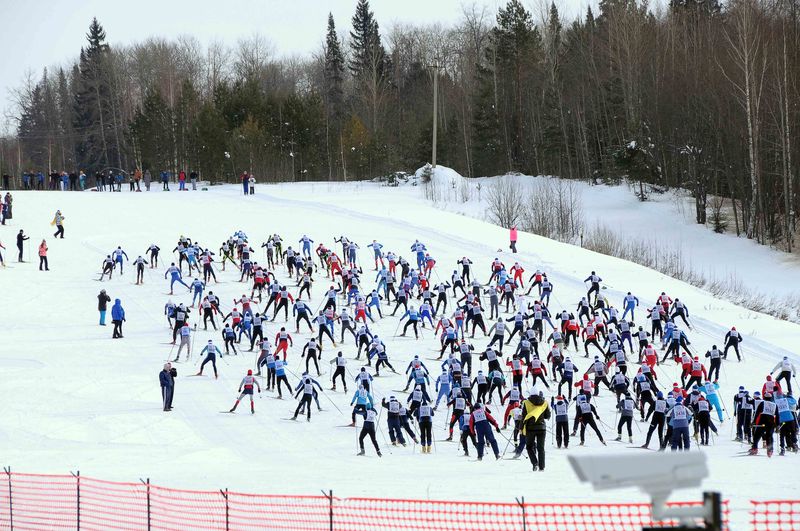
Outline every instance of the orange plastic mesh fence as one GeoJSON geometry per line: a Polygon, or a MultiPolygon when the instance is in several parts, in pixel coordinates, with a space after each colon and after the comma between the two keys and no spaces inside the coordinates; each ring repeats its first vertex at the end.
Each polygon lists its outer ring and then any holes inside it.
{"type": "Polygon", "coordinates": [[[800,529],[800,500],[771,500],[767,501],[751,501],[751,527],[752,531],[783,531],[796,530],[800,529]]]}
{"type": "MultiPolygon", "coordinates": [[[[633,531],[652,524],[649,505],[641,503],[602,504],[598,503],[530,503],[478,502],[367,498],[329,498],[325,496],[268,495],[233,492],[172,489],[144,483],[111,482],[82,476],[25,474],[8,471],[0,477],[0,529],[43,530],[73,529],[130,531],[148,529],[156,530],[241,531],[253,529],[319,531],[332,529],[339,531],[403,530],[410,531],[498,531],[528,529],[542,531],[558,531],[566,529],[577,531],[633,531]]],[[[798,529],[800,501],[753,502],[752,519],[754,530],[798,529]]],[[[670,504],[674,506],[699,505],[695,502],[670,504]]],[[[728,506],[726,501],[723,508],[726,523],[728,518],[728,506]]]]}

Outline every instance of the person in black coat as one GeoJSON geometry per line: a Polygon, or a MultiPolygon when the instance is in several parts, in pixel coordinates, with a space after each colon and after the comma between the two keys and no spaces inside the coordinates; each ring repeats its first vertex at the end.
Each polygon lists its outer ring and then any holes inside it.
{"type": "Polygon", "coordinates": [[[172,402],[174,394],[174,380],[177,375],[177,370],[171,366],[171,363],[166,363],[163,368],[163,369],[159,374],[159,379],[162,393],[163,405],[163,411],[172,411],[172,402]]]}
{"type": "Polygon", "coordinates": [[[23,245],[24,241],[29,239],[29,237],[24,235],[22,228],[17,235],[16,242],[18,250],[18,262],[23,262],[23,245]]]}
{"type": "Polygon", "coordinates": [[[106,327],[105,320],[107,308],[107,304],[111,299],[103,288],[98,295],[98,310],[100,314],[100,319],[99,324],[106,327]]]}

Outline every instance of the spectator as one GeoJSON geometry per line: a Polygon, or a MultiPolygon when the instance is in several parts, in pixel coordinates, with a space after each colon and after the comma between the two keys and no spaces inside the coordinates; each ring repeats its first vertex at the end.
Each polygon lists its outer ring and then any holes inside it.
{"type": "Polygon", "coordinates": [[[197,190],[198,174],[196,171],[192,171],[191,173],[190,171],[190,179],[192,187],[192,190],[197,190]]]}
{"type": "Polygon", "coordinates": [[[172,402],[174,394],[174,380],[177,375],[177,371],[169,362],[164,365],[163,369],[159,374],[159,379],[162,392],[163,408],[164,411],[172,411],[172,402]]]}
{"type": "Polygon", "coordinates": [[[122,331],[122,324],[125,320],[125,312],[121,304],[120,299],[115,299],[114,305],[113,305],[111,310],[112,322],[114,325],[113,333],[112,334],[112,338],[123,338],[122,331]]]}
{"type": "Polygon", "coordinates": [[[18,250],[18,262],[23,262],[23,249],[24,241],[29,240],[29,237],[24,235],[24,232],[21,228],[17,235],[16,242],[18,250]]]}
{"type": "Polygon", "coordinates": [[[52,225],[56,226],[57,230],[53,237],[60,237],[62,240],[64,237],[64,231],[63,222],[65,218],[62,214],[58,209],[51,224],[52,225]]]}
{"type": "Polygon", "coordinates": [[[106,326],[105,319],[106,318],[107,304],[111,299],[103,288],[98,295],[98,310],[100,314],[100,318],[99,323],[100,326],[106,326]]]}
{"type": "Polygon", "coordinates": [[[143,178],[145,186],[146,191],[150,191],[150,185],[152,180],[152,176],[149,169],[145,170],[143,178]]]}
{"type": "Polygon", "coordinates": [[[49,271],[49,267],[48,263],[47,254],[48,248],[44,239],[43,239],[40,245],[39,244],[38,252],[40,260],[39,269],[41,271],[44,265],[45,271],[49,271]]]}

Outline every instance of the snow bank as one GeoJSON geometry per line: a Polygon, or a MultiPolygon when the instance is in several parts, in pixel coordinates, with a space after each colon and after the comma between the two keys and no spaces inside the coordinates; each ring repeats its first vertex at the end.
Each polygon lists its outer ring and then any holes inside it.
{"type": "MultiPolygon", "coordinates": [[[[665,193],[649,193],[647,201],[641,202],[629,185],[592,184],[587,181],[565,180],[550,176],[533,176],[514,174],[493,177],[465,178],[452,169],[439,166],[434,174],[438,179],[436,193],[422,192],[426,198],[434,201],[439,208],[488,221],[486,193],[499,179],[516,181],[526,195],[548,188],[547,183],[565,183],[578,195],[583,232],[587,235],[594,230],[607,228],[624,241],[633,242],[654,249],[666,256],[680,257],[685,270],[704,279],[707,287],[714,286],[720,295],[735,302],[763,302],[765,306],[783,306],[796,322],[800,317],[800,288],[797,279],[800,274],[800,258],[769,248],[733,233],[732,221],[728,233],[718,234],[706,226],[695,224],[693,199],[686,190],[675,190],[665,193]]],[[[580,246],[582,240],[578,234],[570,242],[580,246]]]]}
{"type": "MultiPolygon", "coordinates": [[[[329,245],[342,233],[359,243],[364,287],[374,287],[373,265],[365,245],[376,237],[385,247],[411,259],[409,245],[418,237],[438,261],[433,280],[445,280],[464,253],[473,258],[475,274],[485,281],[490,260],[507,244],[507,230],[420,200],[417,187],[390,188],[373,183],[300,183],[256,186],[256,196],[243,197],[238,186],[213,186],[206,192],[93,193],[17,192],[13,224],[0,227],[0,238],[7,247],[20,227],[32,236],[31,249],[44,237],[50,246],[50,272],[39,272],[34,263],[14,264],[0,271],[3,300],[0,310],[5,347],[0,350],[0,436],[5,464],[18,471],[58,473],[80,469],[83,474],[127,482],[149,476],[155,483],[177,487],[228,488],[253,492],[314,493],[331,487],[337,495],[507,501],[522,495],[545,502],[644,500],[638,491],[597,493],[575,479],[563,452],[548,445],[548,470],[533,482],[509,480],[529,477],[527,461],[474,461],[460,457],[457,444],[445,442],[447,409],[441,405],[434,420],[435,454],[422,456],[411,447],[393,447],[379,434],[384,458],[356,457],[356,431],[342,426],[350,422],[350,393],[329,391],[330,372],[322,376],[322,413],[314,409],[311,423],[284,421],[294,412],[295,400],[276,400],[269,392],[256,399],[256,414],[228,414],[243,374],[254,365],[256,354],[248,352],[218,360],[220,378],[195,377],[198,350],[209,338],[221,343],[219,333],[198,328],[192,361],[179,364],[173,413],[161,412],[158,373],[165,360],[174,354],[163,309],[167,300],[191,303],[185,290],[170,298],[164,272],[176,240],[183,233],[214,249],[234,230],[241,229],[251,236],[259,263],[265,258],[259,246],[268,233],[278,232],[292,246],[303,233],[329,245]],[[133,259],[155,241],[163,250],[159,269],[146,269],[144,286],[135,285],[127,262],[124,276],[97,283],[101,259],[119,244],[133,259]],[[123,340],[112,340],[110,327],[97,326],[96,295],[101,288],[122,301],[127,313],[123,340]],[[49,223],[56,208],[65,214],[66,239],[53,241],[49,223]],[[476,483],[489,486],[476,494],[476,483]]],[[[732,324],[744,334],[745,363],[727,362],[720,389],[727,405],[739,383],[755,390],[781,354],[793,356],[800,339],[800,326],[764,317],[646,268],[530,234],[520,234],[518,255],[500,254],[505,263],[519,261],[529,272],[542,267],[555,286],[552,309],[572,308],[586,289],[582,281],[592,268],[606,281],[605,296],[617,306],[628,289],[649,305],[662,289],[686,302],[696,326],[688,335],[699,353],[719,342],[732,324]]],[[[796,483],[775,480],[796,457],[730,459],[743,448],[730,440],[730,423],[726,419],[708,452],[711,477],[703,487],[721,490],[732,502],[733,525],[745,526],[749,499],[800,497],[796,483]]],[[[377,400],[405,387],[404,369],[415,354],[421,357],[435,376],[439,371],[435,341],[425,329],[421,340],[396,337],[397,318],[383,317],[373,328],[387,343],[390,360],[401,375],[381,373],[374,383],[377,400]]],[[[240,273],[229,266],[210,287],[221,298],[224,311],[250,287],[238,282],[240,273]]],[[[359,368],[351,338],[334,350],[326,339],[323,366],[340,348],[348,358],[351,374],[359,368]]],[[[620,445],[604,448],[592,436],[585,447],[570,445],[569,453],[638,452],[620,445]]],[[[302,369],[300,353],[309,334],[300,333],[289,353],[289,368],[294,375],[302,369]]],[[[596,404],[607,425],[614,419],[613,396],[603,391],[596,404]]],[[[660,382],[669,383],[679,377],[675,366],[659,367],[660,382]]],[[[316,308],[327,284],[318,276],[310,306],[316,308]]],[[[641,445],[646,424],[635,422],[634,440],[641,445]]],[[[678,498],[700,499],[699,489],[678,493],[678,498]]],[[[266,335],[273,337],[283,322],[267,323],[266,335]]],[[[296,292],[283,268],[275,273],[296,292]]],[[[483,349],[487,340],[474,339],[475,349],[483,349]]],[[[587,360],[578,356],[578,367],[585,370],[587,360]]],[[[442,168],[441,181],[454,177],[442,168]]]]}

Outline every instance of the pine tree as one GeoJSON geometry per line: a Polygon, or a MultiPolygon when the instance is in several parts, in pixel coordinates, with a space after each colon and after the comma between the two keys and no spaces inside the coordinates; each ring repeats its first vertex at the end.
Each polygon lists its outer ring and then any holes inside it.
{"type": "Polygon", "coordinates": [[[333,16],[329,12],[325,49],[325,89],[326,103],[330,119],[335,122],[339,121],[341,117],[343,99],[344,65],[344,58],[339,38],[336,32],[333,16]]]}
{"type": "Polygon", "coordinates": [[[172,112],[157,89],[151,89],[146,92],[142,105],[137,111],[131,125],[131,131],[136,142],[142,167],[156,173],[162,169],[173,167],[172,159],[174,147],[172,135],[172,112]]]}
{"type": "Polygon", "coordinates": [[[355,13],[352,19],[353,29],[350,33],[350,40],[351,58],[348,66],[356,84],[356,97],[362,100],[368,112],[367,120],[373,135],[379,134],[378,119],[384,100],[388,83],[388,73],[391,67],[390,61],[382,44],[378,24],[369,6],[368,0],[359,0],[355,13]]]}
{"type": "Polygon", "coordinates": [[[383,75],[383,65],[386,54],[381,42],[378,24],[370,7],[368,0],[359,0],[352,21],[353,28],[350,33],[350,47],[352,54],[348,67],[352,75],[356,78],[369,74],[370,70],[377,66],[383,75]]]}
{"type": "Polygon", "coordinates": [[[336,32],[333,16],[329,12],[325,49],[324,88],[326,119],[326,151],[329,180],[333,177],[342,161],[336,162],[340,157],[335,155],[341,151],[338,149],[343,115],[344,92],[343,87],[345,62],[339,38],[336,32]]]}
{"type": "Polygon", "coordinates": [[[64,70],[60,67],[57,74],[57,84],[56,93],[58,109],[58,117],[59,141],[63,167],[74,168],[75,163],[74,156],[73,114],[72,97],[70,84],[64,70]]]}
{"type": "Polygon", "coordinates": [[[74,101],[74,109],[73,126],[77,133],[76,158],[79,166],[86,171],[94,171],[108,167],[117,162],[120,146],[116,145],[114,140],[111,98],[113,97],[109,83],[108,61],[110,49],[106,42],[106,33],[95,17],[86,36],[89,46],[80,50],[79,73],[74,101]]]}

